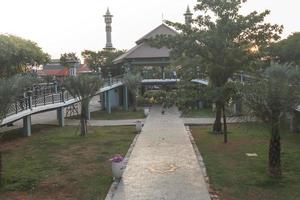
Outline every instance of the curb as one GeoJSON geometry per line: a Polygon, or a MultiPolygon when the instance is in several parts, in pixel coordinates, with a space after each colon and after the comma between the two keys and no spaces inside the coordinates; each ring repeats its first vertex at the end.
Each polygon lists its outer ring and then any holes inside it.
{"type": "Polygon", "coordinates": [[[190,127],[185,125],[186,131],[189,137],[193,147],[195,153],[197,158],[197,160],[200,166],[202,174],[203,174],[206,185],[210,195],[211,200],[220,200],[219,196],[216,191],[215,192],[211,186],[208,174],[207,173],[206,167],[200,152],[191,133],[190,127]]]}

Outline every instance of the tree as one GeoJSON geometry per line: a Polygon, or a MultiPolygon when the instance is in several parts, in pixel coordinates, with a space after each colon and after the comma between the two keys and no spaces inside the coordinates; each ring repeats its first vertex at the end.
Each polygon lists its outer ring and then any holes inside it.
{"type": "Polygon", "coordinates": [[[107,76],[108,72],[111,70],[114,75],[118,75],[121,74],[120,70],[120,66],[117,66],[113,65],[113,60],[117,58],[117,57],[121,55],[126,51],[120,50],[104,50],[96,52],[88,50],[86,50],[82,52],[82,55],[86,63],[89,67],[89,68],[95,72],[99,72],[99,69],[101,69],[101,72],[105,75],[103,76],[107,76]]]}
{"type": "Polygon", "coordinates": [[[286,39],[280,41],[272,45],[271,46],[269,49],[271,54],[273,58],[281,63],[287,63],[285,62],[297,64],[299,67],[300,65],[300,32],[298,32],[291,35],[286,39]]]}
{"type": "MultiPolygon", "coordinates": [[[[15,93],[14,92],[11,88],[13,82],[8,79],[0,79],[0,126],[2,123],[2,121],[5,117],[8,111],[10,104],[14,101],[15,97],[15,93]]],[[[0,148],[0,185],[2,181],[2,152],[0,148]]]]}
{"type": "Polygon", "coordinates": [[[21,72],[25,72],[29,71],[31,67],[39,64],[43,64],[49,61],[50,56],[42,51],[42,49],[35,43],[29,40],[26,40],[16,36],[3,34],[0,34],[0,78],[9,77],[21,72]]]}
{"type": "Polygon", "coordinates": [[[80,66],[80,61],[78,57],[77,58],[76,53],[63,53],[65,54],[61,54],[60,60],[61,66],[62,64],[65,68],[69,69],[69,75],[72,75],[70,70],[71,68],[75,68],[78,63],[80,66]]]}
{"type": "Polygon", "coordinates": [[[102,82],[97,75],[91,75],[83,74],[76,77],[71,76],[65,80],[64,85],[68,92],[75,98],[78,97],[81,103],[81,114],[80,118],[81,124],[81,136],[86,136],[87,132],[88,132],[87,127],[87,123],[88,109],[91,98],[96,95],[96,94],[99,90],[102,84],[102,82]]]}
{"type": "MultiPolygon", "coordinates": [[[[163,35],[157,36],[154,40],[150,40],[150,44],[157,47],[165,46],[171,49],[171,56],[174,60],[181,59],[193,59],[193,63],[197,63],[197,66],[201,67],[204,74],[208,76],[211,89],[217,91],[221,91],[229,80],[236,73],[242,70],[246,71],[255,68],[260,60],[260,49],[279,39],[279,35],[282,31],[283,26],[269,24],[264,22],[265,17],[271,12],[267,10],[261,13],[253,12],[245,16],[240,14],[241,5],[247,0],[233,0],[229,1],[221,0],[199,0],[194,11],[200,11],[204,15],[199,15],[193,20],[191,25],[176,23],[168,21],[166,23],[180,32],[177,36],[169,36],[163,35]],[[253,51],[255,49],[258,51],[253,51]]],[[[223,96],[225,95],[220,95],[220,98],[215,98],[214,101],[216,105],[216,115],[215,122],[213,126],[213,132],[218,133],[223,133],[221,120],[222,116],[222,111],[226,105],[223,96]]],[[[191,80],[190,76],[183,77],[181,78],[191,80]]],[[[187,64],[185,67],[190,68],[187,64]]]]}
{"type": "Polygon", "coordinates": [[[251,110],[253,115],[257,117],[270,126],[270,133],[271,135],[269,147],[269,171],[272,176],[281,176],[281,160],[280,156],[281,152],[280,131],[280,125],[285,113],[292,112],[300,103],[300,70],[288,64],[278,64],[274,63],[268,68],[267,68],[263,74],[259,74],[254,80],[246,84],[243,88],[244,103],[251,110]]]}
{"type": "Polygon", "coordinates": [[[139,88],[140,87],[142,78],[140,74],[139,73],[135,74],[131,73],[133,72],[129,72],[125,74],[123,79],[124,83],[125,86],[128,87],[129,90],[132,95],[133,99],[134,112],[135,111],[137,111],[137,99],[139,88]]]}
{"type": "MultiPolygon", "coordinates": [[[[36,77],[31,74],[18,74],[9,78],[0,78],[0,129],[3,120],[6,116],[12,103],[17,101],[20,96],[22,96],[23,98],[24,89],[30,87],[34,84],[39,82],[40,81],[36,77]]],[[[0,183],[1,185],[2,177],[2,155],[1,146],[0,148],[0,183]]],[[[4,135],[3,133],[1,136],[0,134],[0,140],[4,135]]]]}

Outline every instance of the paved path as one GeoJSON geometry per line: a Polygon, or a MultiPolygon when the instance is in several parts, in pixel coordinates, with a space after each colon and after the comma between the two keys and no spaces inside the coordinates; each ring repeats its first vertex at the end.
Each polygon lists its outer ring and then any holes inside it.
{"type": "Polygon", "coordinates": [[[183,121],[179,116],[179,111],[175,108],[170,109],[163,116],[159,107],[153,107],[149,116],[146,120],[146,122],[142,132],[138,139],[130,157],[129,162],[114,196],[112,200],[210,200],[209,194],[199,165],[193,148],[188,135],[185,129],[183,121]]]}

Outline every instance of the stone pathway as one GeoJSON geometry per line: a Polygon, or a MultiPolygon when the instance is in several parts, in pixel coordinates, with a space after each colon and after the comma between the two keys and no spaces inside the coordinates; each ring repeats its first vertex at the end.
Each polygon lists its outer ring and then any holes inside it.
{"type": "Polygon", "coordinates": [[[127,166],[122,178],[112,199],[115,200],[208,200],[210,199],[207,187],[193,148],[188,135],[185,129],[183,121],[179,116],[178,110],[174,108],[168,110],[162,116],[160,107],[157,106],[152,108],[149,116],[132,152],[127,166]]]}

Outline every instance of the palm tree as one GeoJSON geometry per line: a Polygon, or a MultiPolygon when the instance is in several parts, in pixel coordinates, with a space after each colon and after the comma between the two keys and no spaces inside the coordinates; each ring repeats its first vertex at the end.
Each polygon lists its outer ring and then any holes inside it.
{"type": "Polygon", "coordinates": [[[129,90],[133,97],[133,101],[134,111],[137,111],[137,99],[139,87],[140,87],[142,78],[140,74],[139,73],[135,74],[129,72],[124,75],[124,84],[129,90]]]}
{"type": "Polygon", "coordinates": [[[262,75],[253,81],[245,85],[243,93],[246,106],[248,106],[254,115],[270,126],[270,130],[271,136],[269,146],[269,171],[272,176],[281,176],[281,159],[280,157],[281,153],[280,130],[280,123],[285,113],[292,112],[300,103],[300,70],[288,64],[280,64],[272,63],[270,67],[266,69],[262,75]]]}
{"type": "Polygon", "coordinates": [[[85,136],[87,133],[87,124],[88,108],[91,98],[96,95],[96,94],[99,90],[102,84],[102,82],[99,78],[98,76],[94,75],[83,74],[76,77],[71,77],[67,78],[64,84],[64,85],[67,90],[72,96],[76,98],[77,96],[81,102],[81,115],[80,119],[81,123],[81,136],[85,136]]]}

